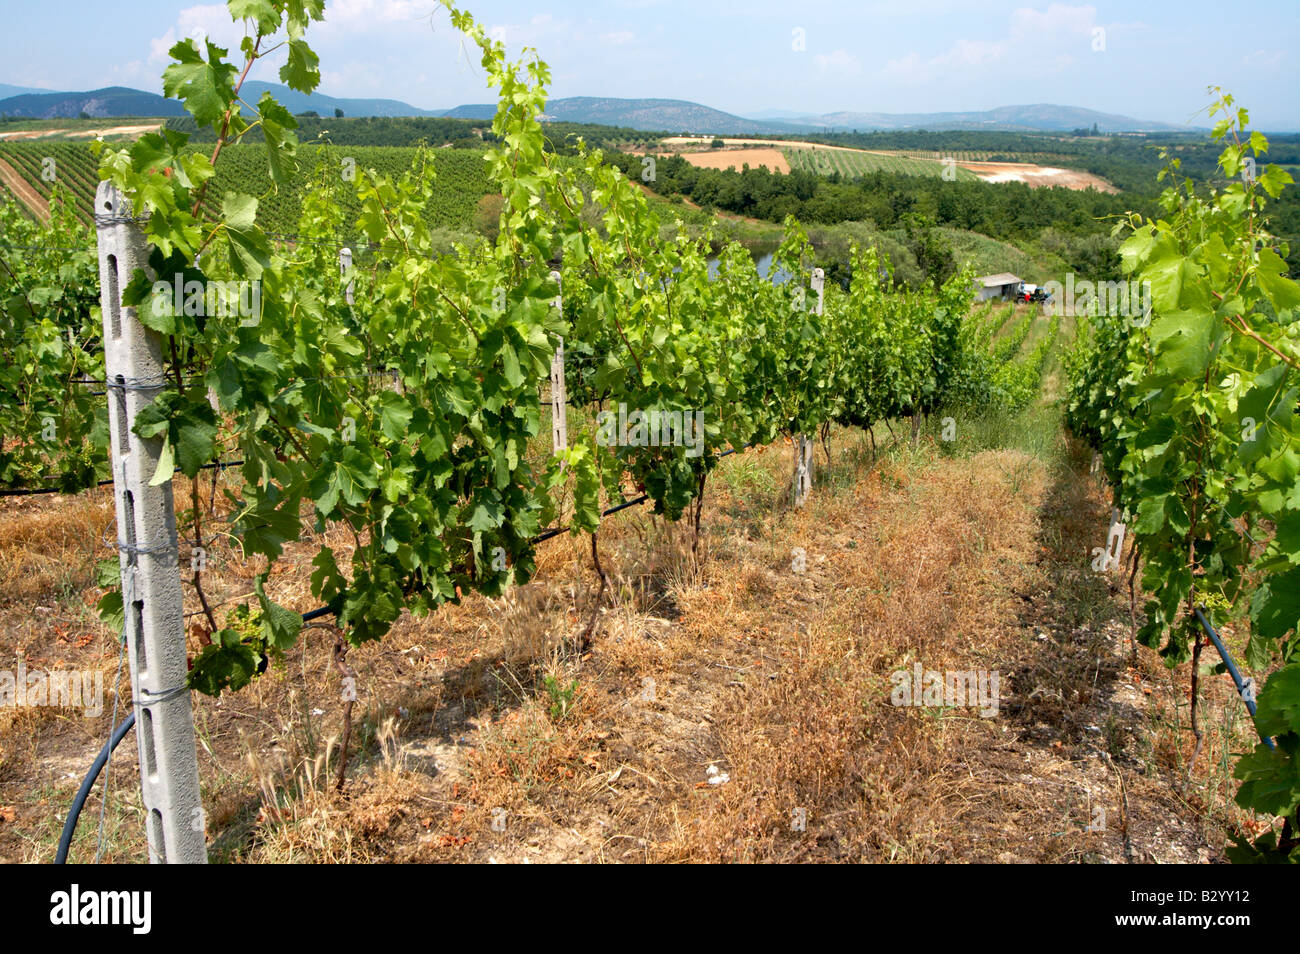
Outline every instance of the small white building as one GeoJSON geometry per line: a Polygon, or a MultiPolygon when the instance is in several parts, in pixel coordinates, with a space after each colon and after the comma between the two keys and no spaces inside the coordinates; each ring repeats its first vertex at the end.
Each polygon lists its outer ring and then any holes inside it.
{"type": "Polygon", "coordinates": [[[975,278],[976,301],[985,301],[996,298],[1008,299],[1014,297],[1022,283],[1020,278],[1010,273],[1000,273],[975,278]]]}

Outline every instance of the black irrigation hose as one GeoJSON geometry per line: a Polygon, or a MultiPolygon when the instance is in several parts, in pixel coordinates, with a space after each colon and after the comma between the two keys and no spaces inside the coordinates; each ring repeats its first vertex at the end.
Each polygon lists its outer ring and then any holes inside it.
{"type": "MultiPolygon", "coordinates": [[[[625,509],[645,503],[649,498],[648,493],[637,498],[624,502],[602,512],[601,516],[607,516],[625,509]]],[[[568,531],[570,527],[565,526],[544,531],[533,538],[531,542],[535,544],[547,541],[568,531]]],[[[718,459],[725,457],[738,452],[737,448],[732,448],[718,455],[718,459]]],[[[747,444],[740,451],[752,446],[747,444]]]]}
{"type": "Polygon", "coordinates": [[[71,843],[84,802],[112,752],[135,723],[135,713],[131,712],[124,721],[116,727],[92,764],[79,789],[70,809],[62,831],[54,864],[65,864],[71,843]]]}
{"type": "MultiPolygon", "coordinates": [[[[111,754],[135,722],[135,715],[133,711],[114,731],[92,764],[80,787],[71,807],[63,829],[54,864],[65,864],[68,852],[82,809],[90,791],[111,754]]],[[[649,498],[649,494],[624,502],[602,512],[603,517],[646,502],[649,498]]],[[[335,612],[331,606],[323,606],[302,614],[303,623],[309,622],[335,612]]],[[[533,544],[544,542],[568,531],[568,526],[545,531],[532,539],[533,544]]],[[[719,459],[738,452],[734,447],[718,455],[719,459]]],[[[233,466],[241,462],[232,462],[226,466],[233,466]]],[[[749,444],[739,450],[748,449],[749,444]]]]}
{"type": "MultiPolygon", "coordinates": [[[[1204,614],[1202,607],[1196,606],[1195,614],[1202,628],[1210,639],[1222,658],[1230,675],[1234,682],[1238,693],[1242,698],[1253,720],[1256,713],[1256,704],[1253,698],[1247,696],[1244,691],[1245,684],[1235,663],[1227,649],[1204,614]]],[[[1260,736],[1270,748],[1275,749],[1275,744],[1272,738],[1260,736]]]]}
{"type": "MultiPolygon", "coordinates": [[[[48,494],[74,494],[90,488],[89,486],[78,490],[65,490],[56,487],[46,488],[28,488],[0,489],[0,497],[12,497],[48,494]]],[[[242,465],[244,460],[220,462],[202,465],[197,469],[201,470],[222,469],[242,465]]],[[[111,479],[96,482],[93,486],[98,487],[110,486],[115,482],[111,479]]],[[[176,468],[173,473],[179,473],[181,468],[176,468]]]]}

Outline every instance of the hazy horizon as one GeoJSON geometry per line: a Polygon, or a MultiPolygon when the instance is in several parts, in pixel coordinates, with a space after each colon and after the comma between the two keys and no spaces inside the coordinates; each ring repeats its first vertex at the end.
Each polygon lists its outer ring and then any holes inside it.
{"type": "MultiPolygon", "coordinates": [[[[517,56],[530,46],[552,67],[551,98],[595,96],[689,100],[741,116],[814,115],[835,112],[919,113],[980,111],[1006,106],[1041,103],[1081,107],[1151,121],[1205,126],[1206,85],[1218,84],[1234,94],[1260,129],[1300,130],[1300,107],[1291,96],[1300,18],[1287,0],[1266,0],[1249,8],[1257,31],[1225,30],[1216,4],[1165,2],[1084,4],[923,0],[905,5],[723,3],[707,7],[656,0],[626,0],[587,7],[570,0],[539,6],[517,2],[471,2],[465,6],[517,56]]],[[[202,34],[231,49],[242,35],[223,3],[195,4],[167,0],[140,0],[125,18],[115,8],[75,0],[69,3],[7,11],[9,29],[0,41],[1,83],[63,91],[125,86],[161,93],[160,75],[175,40],[202,34]]],[[[431,111],[492,100],[479,66],[434,0],[326,0],[324,23],[312,25],[308,38],[321,57],[321,94],[342,98],[387,98],[431,111]]],[[[278,82],[276,57],[254,69],[250,78],[278,82]]]]}

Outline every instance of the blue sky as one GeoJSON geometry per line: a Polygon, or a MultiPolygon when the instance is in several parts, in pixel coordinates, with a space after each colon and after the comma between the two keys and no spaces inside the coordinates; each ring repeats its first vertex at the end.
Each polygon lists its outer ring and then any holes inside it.
{"type": "MultiPolygon", "coordinates": [[[[1216,83],[1232,91],[1261,128],[1300,130],[1300,4],[1295,0],[1254,0],[1244,5],[1197,0],[1083,4],[952,0],[899,0],[852,2],[737,0],[614,0],[604,3],[498,0],[462,0],[480,21],[503,36],[511,52],[534,46],[553,69],[552,95],[686,98],[735,113],[863,111],[902,112],[985,109],[1003,105],[1050,102],[1178,123],[1189,121],[1206,104],[1205,86],[1216,83]]],[[[158,91],[167,48],[179,37],[204,33],[233,47],[243,30],[232,24],[224,5],[146,0],[55,0],[47,2],[0,0],[6,29],[0,37],[0,83],[70,90],[122,85],[158,91]]],[[[307,35],[322,59],[322,93],[338,96],[383,96],[431,109],[488,99],[481,72],[433,0],[326,0],[326,20],[307,35]]],[[[253,76],[274,81],[274,65],[253,76]]]]}

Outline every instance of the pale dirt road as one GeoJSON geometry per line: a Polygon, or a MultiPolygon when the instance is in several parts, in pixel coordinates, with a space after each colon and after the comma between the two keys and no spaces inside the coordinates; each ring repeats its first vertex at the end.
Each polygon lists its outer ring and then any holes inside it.
{"type": "Polygon", "coordinates": [[[0,158],[0,182],[25,205],[43,221],[49,221],[50,214],[47,201],[6,161],[0,158]]]}
{"type": "Polygon", "coordinates": [[[88,129],[77,129],[57,128],[0,132],[0,141],[28,141],[60,137],[89,139],[100,135],[107,136],[130,136],[135,137],[159,129],[160,123],[144,124],[122,125],[88,129]]]}

